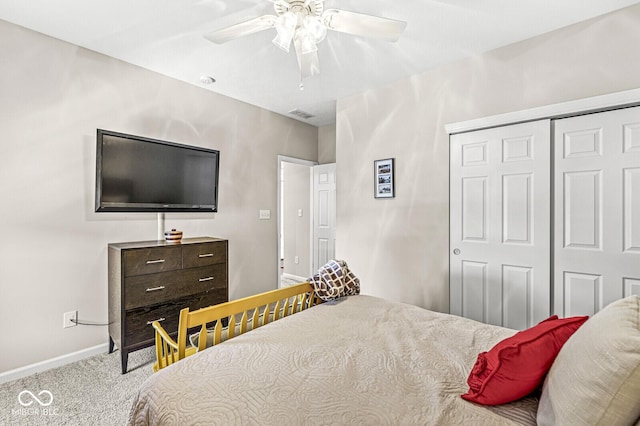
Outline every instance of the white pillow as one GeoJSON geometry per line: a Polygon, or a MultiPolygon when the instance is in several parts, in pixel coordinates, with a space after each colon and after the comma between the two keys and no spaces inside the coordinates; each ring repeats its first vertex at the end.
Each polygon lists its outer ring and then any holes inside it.
{"type": "Polygon", "coordinates": [[[545,380],[540,400],[537,417],[538,425],[633,425],[640,416],[640,297],[636,295],[613,302],[597,313],[579,328],[562,347],[545,380]]]}

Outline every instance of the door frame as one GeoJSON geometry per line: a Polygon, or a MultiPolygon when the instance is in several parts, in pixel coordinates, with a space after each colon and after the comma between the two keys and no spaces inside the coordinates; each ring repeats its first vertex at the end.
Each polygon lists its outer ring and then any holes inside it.
{"type": "Polygon", "coordinates": [[[517,124],[522,122],[535,121],[542,119],[555,119],[622,108],[636,106],[640,106],[640,89],[632,89],[626,91],[618,92],[549,105],[532,108],[454,123],[446,124],[444,129],[448,135],[478,130],[506,125],[517,124]]]}
{"type": "MultiPolygon", "coordinates": [[[[282,189],[282,163],[291,163],[308,166],[310,169],[314,166],[318,165],[318,161],[307,160],[295,157],[286,156],[278,154],[277,159],[277,204],[276,208],[277,228],[277,254],[276,258],[277,266],[276,270],[277,274],[277,288],[281,288],[281,281],[280,264],[282,245],[282,219],[283,215],[282,208],[282,202],[283,198],[282,189]]],[[[309,214],[307,215],[309,222],[310,235],[313,235],[313,198],[311,195],[311,204],[309,208],[309,214]]],[[[313,246],[313,238],[310,238],[309,257],[309,261],[312,262],[313,246]]],[[[313,196],[313,176],[311,175],[309,186],[309,193],[313,196]]],[[[312,270],[312,263],[310,263],[310,270],[312,270]]]]}

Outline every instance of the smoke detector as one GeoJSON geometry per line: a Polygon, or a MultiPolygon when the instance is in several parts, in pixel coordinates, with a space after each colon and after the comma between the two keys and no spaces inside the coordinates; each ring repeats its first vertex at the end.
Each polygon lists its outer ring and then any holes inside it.
{"type": "Polygon", "coordinates": [[[200,77],[200,82],[203,84],[211,84],[215,82],[216,80],[212,77],[208,75],[204,75],[200,77]]]}

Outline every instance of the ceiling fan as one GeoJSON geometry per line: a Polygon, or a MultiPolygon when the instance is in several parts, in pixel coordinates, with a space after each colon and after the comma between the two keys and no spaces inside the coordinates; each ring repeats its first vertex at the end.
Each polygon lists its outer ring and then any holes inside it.
{"type": "Polygon", "coordinates": [[[397,41],[406,27],[407,22],[338,9],[324,9],[324,0],[268,0],[274,4],[275,15],[264,15],[217,30],[203,36],[208,40],[218,44],[275,27],[277,34],[272,43],[289,53],[291,44],[293,44],[297,57],[302,79],[319,74],[319,62],[317,52],[317,44],[323,40],[329,30],[360,36],[376,38],[393,42],[397,41]]]}

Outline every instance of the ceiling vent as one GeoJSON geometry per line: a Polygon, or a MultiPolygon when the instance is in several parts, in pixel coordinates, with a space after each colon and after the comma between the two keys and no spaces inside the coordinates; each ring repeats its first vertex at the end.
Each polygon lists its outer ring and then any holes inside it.
{"type": "Polygon", "coordinates": [[[288,112],[289,114],[297,116],[303,119],[307,119],[315,117],[314,115],[307,112],[303,111],[299,109],[294,109],[288,112]]]}

